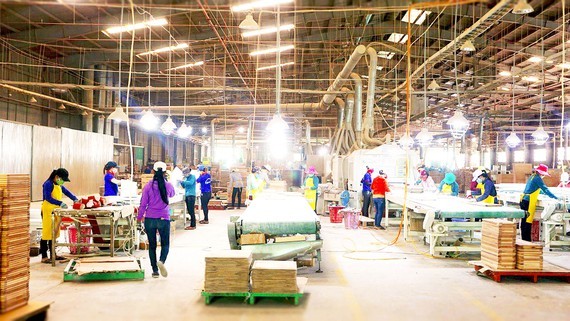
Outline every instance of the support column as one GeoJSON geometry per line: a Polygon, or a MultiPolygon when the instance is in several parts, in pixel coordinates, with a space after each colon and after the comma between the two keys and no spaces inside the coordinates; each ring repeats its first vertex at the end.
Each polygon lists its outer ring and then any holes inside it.
{"type": "MultiPolygon", "coordinates": [[[[93,132],[93,112],[87,112],[87,115],[83,115],[82,120],[83,118],[83,131],[93,132]]],[[[93,104],[94,96],[94,90],[84,90],[83,95],[83,102],[85,106],[92,108],[94,107],[94,102],[93,104]]],[[[84,84],[89,85],[94,85],[94,71],[95,65],[90,65],[84,75],[85,81],[84,79],[84,84]]]]}

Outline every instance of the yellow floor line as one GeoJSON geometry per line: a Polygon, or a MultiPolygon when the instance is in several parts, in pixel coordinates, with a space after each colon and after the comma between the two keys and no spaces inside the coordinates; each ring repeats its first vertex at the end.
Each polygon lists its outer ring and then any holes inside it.
{"type": "MultiPolygon", "coordinates": [[[[364,321],[365,319],[362,310],[356,297],[349,286],[348,280],[347,280],[343,271],[338,267],[335,272],[339,280],[340,285],[344,287],[344,292],[345,300],[351,312],[352,316],[351,320],[358,321],[364,321]]],[[[332,258],[336,266],[339,266],[336,259],[336,255],[331,255],[332,258]]]]}
{"type": "Polygon", "coordinates": [[[457,288],[455,290],[465,297],[476,307],[480,310],[487,316],[488,316],[490,320],[497,321],[504,321],[505,319],[499,315],[496,311],[463,289],[457,288]]]}

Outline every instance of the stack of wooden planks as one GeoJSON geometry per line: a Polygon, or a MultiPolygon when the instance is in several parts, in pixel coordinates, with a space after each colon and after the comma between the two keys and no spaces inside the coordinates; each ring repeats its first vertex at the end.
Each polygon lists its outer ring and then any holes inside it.
{"type": "Polygon", "coordinates": [[[206,255],[205,260],[205,278],[204,291],[212,293],[243,293],[249,291],[249,273],[252,260],[252,256],[251,251],[241,250],[227,250],[223,251],[219,251],[206,255]]]}
{"type": "Polygon", "coordinates": [[[481,260],[484,265],[496,270],[511,270],[516,268],[516,250],[515,246],[516,232],[516,224],[513,222],[497,219],[484,219],[483,222],[482,229],[481,260]]]}
{"type": "Polygon", "coordinates": [[[0,174],[0,314],[26,305],[29,298],[29,261],[30,241],[29,230],[30,180],[29,175],[15,174],[0,174]]]}
{"type": "Polygon", "coordinates": [[[251,278],[252,282],[252,292],[257,293],[283,293],[281,294],[296,293],[299,291],[297,285],[297,269],[296,262],[292,261],[258,261],[260,260],[254,262],[252,269],[252,274],[251,278]]]}
{"type": "Polygon", "coordinates": [[[542,245],[522,240],[516,240],[516,268],[520,270],[543,270],[543,247],[542,245]]]}

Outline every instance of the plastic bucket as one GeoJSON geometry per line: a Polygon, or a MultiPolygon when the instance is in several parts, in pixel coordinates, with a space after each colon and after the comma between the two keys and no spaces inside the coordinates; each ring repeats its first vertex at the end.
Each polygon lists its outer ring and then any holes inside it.
{"type": "Polygon", "coordinates": [[[345,228],[348,229],[358,229],[359,225],[359,221],[360,211],[361,210],[347,209],[339,211],[343,214],[344,218],[345,228]]]}
{"type": "MultiPolygon", "coordinates": [[[[67,228],[69,243],[78,243],[78,236],[77,229],[74,224],[67,228]]],[[[85,253],[89,253],[89,246],[82,246],[79,250],[77,246],[70,246],[69,249],[71,254],[85,253]]],[[[91,225],[81,225],[81,235],[88,235],[92,234],[92,229],[91,225]]],[[[92,237],[82,236],[80,243],[92,243],[92,237]]]]}
{"type": "Polygon", "coordinates": [[[333,223],[342,223],[343,219],[343,215],[339,212],[345,207],[343,206],[329,206],[329,214],[330,222],[333,223]]]}

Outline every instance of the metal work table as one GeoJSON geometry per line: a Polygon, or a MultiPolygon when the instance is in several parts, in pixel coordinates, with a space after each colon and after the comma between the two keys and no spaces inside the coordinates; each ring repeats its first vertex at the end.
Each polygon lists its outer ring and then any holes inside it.
{"type": "MultiPolygon", "coordinates": [[[[51,260],[52,266],[55,266],[56,257],[55,252],[55,247],[58,246],[109,246],[110,250],[110,256],[113,257],[115,252],[115,240],[118,239],[115,234],[115,230],[120,219],[126,219],[131,227],[135,216],[132,210],[122,206],[109,206],[92,209],[77,210],[71,209],[63,209],[59,208],[54,210],[52,214],[52,233],[51,260]],[[57,243],[57,234],[62,218],[68,218],[76,225],[77,231],[77,243],[57,243]],[[95,234],[83,235],[81,232],[81,224],[100,220],[104,221],[108,220],[110,228],[109,234],[95,234]],[[82,237],[97,237],[101,238],[105,237],[110,239],[109,243],[86,243],[80,241],[82,237]]],[[[135,230],[131,228],[127,235],[121,235],[121,240],[130,241],[134,245],[135,237],[135,230]]]]}

